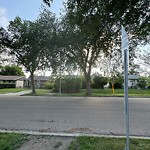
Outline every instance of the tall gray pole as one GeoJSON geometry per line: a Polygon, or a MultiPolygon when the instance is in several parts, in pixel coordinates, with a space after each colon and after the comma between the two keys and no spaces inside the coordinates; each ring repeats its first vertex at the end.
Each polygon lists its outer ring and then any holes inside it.
{"type": "Polygon", "coordinates": [[[62,93],[61,88],[62,83],[61,82],[62,78],[61,75],[62,77],[61,68],[60,66],[60,74],[59,87],[59,94],[61,94],[62,93]]]}
{"type": "Polygon", "coordinates": [[[129,150],[130,149],[129,146],[129,110],[128,95],[128,60],[127,56],[128,58],[127,53],[127,49],[124,49],[124,95],[125,105],[125,109],[126,123],[126,146],[125,150],[129,150]]]}
{"type": "Polygon", "coordinates": [[[62,90],[61,84],[62,86],[62,70],[61,57],[61,52],[60,54],[60,74],[59,78],[60,76],[59,83],[59,94],[63,93],[62,92],[62,91],[61,88],[62,90]]]}

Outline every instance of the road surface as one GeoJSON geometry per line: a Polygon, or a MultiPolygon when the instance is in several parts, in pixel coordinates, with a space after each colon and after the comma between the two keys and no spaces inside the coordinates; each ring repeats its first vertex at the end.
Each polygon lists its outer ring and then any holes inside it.
{"type": "MultiPolygon", "coordinates": [[[[42,132],[50,132],[81,133],[99,134],[116,135],[125,135],[125,126],[124,105],[123,98],[117,98],[89,97],[49,97],[51,96],[43,97],[21,96],[6,96],[0,95],[0,129],[15,130],[39,131],[42,132]]],[[[150,98],[129,98],[130,122],[130,135],[148,136],[150,137],[150,98]]]]}

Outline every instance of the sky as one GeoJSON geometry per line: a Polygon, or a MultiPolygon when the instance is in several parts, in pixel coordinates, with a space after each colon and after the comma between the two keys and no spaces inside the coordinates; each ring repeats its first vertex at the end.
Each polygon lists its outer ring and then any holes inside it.
{"type": "MultiPolygon", "coordinates": [[[[18,16],[22,18],[24,20],[29,20],[33,21],[34,20],[38,17],[41,6],[41,4],[44,2],[41,0],[0,0],[0,26],[6,28],[9,23],[9,21],[14,20],[15,17],[18,16]]],[[[60,10],[63,6],[62,4],[63,0],[53,0],[53,3],[52,3],[50,8],[47,8],[51,11],[57,15],[55,16],[59,16],[60,12],[60,10]]]]}

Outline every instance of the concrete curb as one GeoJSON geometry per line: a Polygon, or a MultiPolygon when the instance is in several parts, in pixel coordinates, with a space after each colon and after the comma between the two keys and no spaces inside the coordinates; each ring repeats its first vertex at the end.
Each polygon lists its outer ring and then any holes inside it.
{"type": "MultiPolygon", "coordinates": [[[[90,134],[74,133],[64,133],[60,132],[56,133],[52,132],[43,132],[33,131],[17,130],[0,130],[0,133],[18,133],[32,135],[39,135],[52,136],[67,137],[71,137],[86,136],[99,137],[114,138],[125,138],[125,136],[117,135],[104,135],[94,134],[90,134]]],[[[149,139],[150,141],[150,137],[140,136],[130,136],[130,138],[135,139],[149,139]]]]}

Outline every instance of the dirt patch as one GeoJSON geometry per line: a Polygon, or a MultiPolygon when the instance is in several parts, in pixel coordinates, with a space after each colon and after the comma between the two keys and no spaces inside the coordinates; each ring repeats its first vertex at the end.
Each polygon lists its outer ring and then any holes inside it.
{"type": "Polygon", "coordinates": [[[67,150],[69,146],[69,144],[75,139],[72,137],[64,137],[48,136],[28,136],[26,141],[25,142],[18,150],[67,150]]]}
{"type": "Polygon", "coordinates": [[[93,130],[86,128],[72,128],[67,131],[65,132],[70,133],[84,133],[85,132],[86,134],[87,131],[90,132],[93,130]]]}

